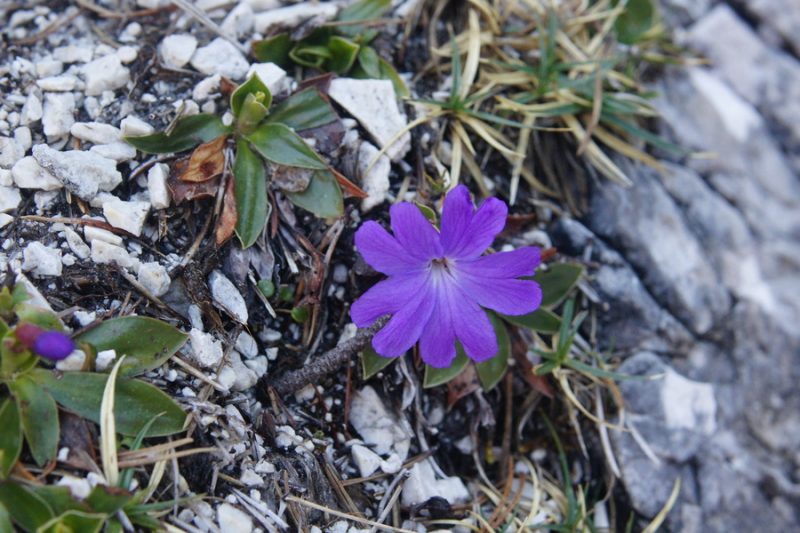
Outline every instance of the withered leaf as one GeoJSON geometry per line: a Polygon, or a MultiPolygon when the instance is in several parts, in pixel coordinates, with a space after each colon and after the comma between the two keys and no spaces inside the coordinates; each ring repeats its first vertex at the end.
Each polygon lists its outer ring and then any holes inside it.
{"type": "Polygon", "coordinates": [[[236,204],[235,189],[235,184],[233,179],[228,179],[224,196],[221,213],[218,219],[215,234],[216,244],[219,246],[231,238],[234,233],[238,218],[238,213],[236,204]]]}
{"type": "Polygon", "coordinates": [[[474,364],[469,364],[465,369],[447,383],[448,397],[448,408],[452,407],[462,398],[480,389],[480,382],[474,364]]]}
{"type": "Polygon", "coordinates": [[[275,164],[271,166],[273,170],[271,180],[275,187],[282,191],[295,193],[303,191],[307,189],[313,176],[314,170],[310,169],[275,164]]]}
{"type": "Polygon", "coordinates": [[[177,178],[171,176],[168,180],[167,184],[175,204],[179,204],[187,200],[192,200],[215,197],[220,184],[220,179],[219,177],[203,182],[196,183],[184,182],[177,178]]]}
{"type": "Polygon", "coordinates": [[[209,142],[202,144],[196,148],[192,154],[185,172],[181,176],[181,180],[185,182],[204,182],[222,174],[224,167],[225,160],[224,155],[224,148],[227,137],[223,135],[209,142]]]}
{"type": "Polygon", "coordinates": [[[360,199],[368,197],[368,193],[366,192],[351,181],[342,174],[335,170],[331,169],[335,177],[343,192],[348,196],[360,199]]]}

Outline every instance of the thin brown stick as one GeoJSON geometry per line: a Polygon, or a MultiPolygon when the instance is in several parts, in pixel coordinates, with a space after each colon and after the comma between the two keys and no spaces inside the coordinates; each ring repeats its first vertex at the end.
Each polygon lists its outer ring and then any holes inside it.
{"type": "Polygon", "coordinates": [[[367,328],[359,330],[353,338],[344,342],[320,356],[311,360],[304,367],[285,374],[270,384],[281,397],[299,390],[309,384],[316,382],[324,376],[337,370],[349,360],[351,356],[364,348],[369,342],[376,332],[386,324],[388,317],[383,317],[367,328]]]}

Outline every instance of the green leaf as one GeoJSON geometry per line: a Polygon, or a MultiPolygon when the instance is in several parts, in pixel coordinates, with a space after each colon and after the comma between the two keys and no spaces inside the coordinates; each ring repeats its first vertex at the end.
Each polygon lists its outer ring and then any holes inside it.
{"type": "Polygon", "coordinates": [[[312,213],[321,218],[330,218],[339,216],[343,214],[344,210],[342,195],[341,190],[337,182],[335,177],[331,172],[327,171],[316,171],[313,176],[309,185],[305,190],[299,193],[286,193],[286,195],[292,203],[312,213]]]}
{"type": "Polygon", "coordinates": [[[21,303],[15,306],[15,312],[20,322],[26,322],[40,327],[47,330],[63,331],[63,326],[57,315],[51,311],[28,303],[21,303]]]}
{"type": "Polygon", "coordinates": [[[336,18],[337,21],[346,22],[365,21],[381,17],[385,13],[387,12],[391,5],[391,0],[360,0],[351,4],[339,12],[336,18]]]}
{"type": "Polygon", "coordinates": [[[77,342],[89,343],[98,351],[114,349],[118,356],[127,355],[120,372],[122,376],[135,376],[160,366],[180,349],[185,343],[188,336],[167,323],[149,317],[127,316],[103,321],[97,326],[83,333],[76,338],[77,342]]]}
{"type": "Polygon", "coordinates": [[[259,94],[264,96],[260,102],[265,108],[269,108],[272,100],[272,95],[268,88],[263,82],[258,75],[254,73],[232,93],[230,101],[231,110],[234,116],[238,117],[242,109],[246,97],[251,94],[258,98],[259,94]]]}
{"type": "Polygon", "coordinates": [[[389,79],[392,83],[396,94],[401,97],[406,98],[410,96],[410,92],[405,83],[392,65],[382,58],[379,59],[380,69],[380,79],[389,79]]]}
{"type": "Polygon", "coordinates": [[[380,79],[381,75],[380,59],[375,50],[367,46],[361,48],[358,54],[358,58],[359,64],[368,78],[380,79]]]}
{"type": "Polygon", "coordinates": [[[14,381],[8,384],[10,391],[16,400],[24,434],[32,455],[36,463],[41,466],[53,459],[56,455],[59,436],[59,423],[57,406],[52,396],[42,391],[29,375],[17,376],[14,381]]]}
{"type": "Polygon", "coordinates": [[[238,139],[233,172],[235,187],[234,186],[238,217],[235,231],[244,249],[253,245],[265,227],[270,208],[266,190],[266,175],[263,161],[252,151],[247,141],[243,139],[238,139]]]}
{"type": "Polygon", "coordinates": [[[291,39],[288,33],[283,33],[276,36],[253,42],[252,49],[253,55],[261,62],[271,62],[283,67],[287,66],[289,62],[289,52],[294,44],[291,39]]]}
{"type": "MultiPolygon", "coordinates": [[[[615,29],[617,33],[617,37],[620,42],[631,45],[637,43],[658,21],[658,13],[657,8],[653,0],[628,0],[623,12],[617,19],[615,23],[615,29]]],[[[616,6],[618,4],[618,0],[611,3],[616,6]]]]}
{"type": "Polygon", "coordinates": [[[436,368],[426,365],[423,383],[423,388],[430,388],[444,384],[458,376],[466,367],[469,361],[460,344],[458,344],[456,357],[450,366],[445,368],[436,368]]]}
{"type": "Polygon", "coordinates": [[[426,219],[430,222],[435,225],[437,224],[437,215],[435,211],[431,208],[425,205],[418,202],[414,203],[426,219]]]}
{"type": "Polygon", "coordinates": [[[272,123],[265,123],[247,138],[259,154],[271,162],[288,166],[323,170],[328,168],[326,164],[308,145],[301,137],[284,124],[272,123]]]}
{"type": "Polygon", "coordinates": [[[64,486],[48,485],[32,489],[34,493],[47,503],[54,515],[59,515],[68,511],[75,510],[79,510],[88,511],[89,509],[85,504],[74,499],[68,487],[64,486]]]}
{"type": "Polygon", "coordinates": [[[505,320],[514,325],[542,333],[558,333],[561,323],[561,319],[551,311],[543,308],[539,308],[531,313],[524,315],[515,316],[505,315],[498,315],[505,320]]]}
{"type": "Polygon", "coordinates": [[[316,87],[311,87],[295,93],[275,106],[267,118],[266,123],[282,123],[296,131],[313,128],[328,124],[339,118],[332,107],[321,95],[316,87]]]}
{"type": "Polygon", "coordinates": [[[378,354],[375,351],[371,345],[367,345],[361,353],[362,371],[363,379],[368,380],[399,358],[396,357],[384,357],[378,354]]]}
{"type": "Polygon", "coordinates": [[[162,132],[143,136],[125,137],[127,142],[142,152],[155,154],[172,153],[186,151],[202,143],[210,141],[227,134],[231,133],[231,129],[223,124],[222,120],[218,116],[210,114],[198,114],[178,119],[175,126],[169,134],[162,132]]]}
{"type": "Polygon", "coordinates": [[[332,57],[327,62],[327,70],[343,75],[347,73],[352,67],[359,53],[359,45],[343,37],[335,36],[329,40],[328,45],[332,57]]]}
{"type": "Polygon", "coordinates": [[[27,532],[34,532],[42,525],[52,518],[53,512],[43,499],[21,484],[7,481],[0,484],[0,502],[9,513],[14,523],[27,532]]]}
{"type": "Polygon", "coordinates": [[[90,506],[92,510],[108,514],[112,514],[123,508],[134,500],[135,496],[126,490],[114,487],[109,487],[105,485],[96,485],[85,499],[86,504],[90,506]]]}
{"type": "MultiPolygon", "coordinates": [[[[135,436],[155,416],[163,412],[152,425],[147,434],[148,437],[165,436],[180,432],[183,428],[186,416],[180,406],[164,393],[150,384],[135,379],[119,379],[116,385],[115,404],[120,407],[115,410],[116,431],[124,435],[135,436]]],[[[77,372],[68,372],[59,377],[49,370],[36,369],[31,372],[33,379],[52,395],[59,404],[81,416],[96,423],[100,422],[100,405],[108,376],[104,374],[77,372]]]]}
{"type": "Polygon", "coordinates": [[[33,367],[38,363],[38,358],[27,349],[23,350],[18,349],[19,345],[14,337],[9,336],[4,338],[0,342],[0,377],[5,378],[9,378],[18,373],[23,373],[33,367]]]}
{"type": "Polygon", "coordinates": [[[496,335],[499,348],[498,352],[493,358],[475,365],[483,390],[488,391],[495,387],[504,375],[509,363],[511,348],[510,340],[506,325],[494,313],[490,313],[489,316],[496,335]]]}
{"type": "Polygon", "coordinates": [[[550,308],[556,306],[565,298],[575,286],[584,272],[584,267],[578,264],[560,263],[550,265],[548,271],[541,271],[537,272],[533,279],[539,283],[543,293],[542,306],[550,308]]]}
{"type": "Polygon", "coordinates": [[[289,52],[289,58],[297,64],[307,67],[321,69],[326,61],[332,58],[331,51],[324,45],[314,45],[301,42],[295,45],[289,52]]]}
{"type": "Polygon", "coordinates": [[[73,510],[66,512],[59,516],[53,518],[37,530],[37,533],[98,533],[102,528],[106,519],[106,515],[73,510]]]}
{"type": "Polygon", "coordinates": [[[17,405],[15,401],[11,398],[5,398],[0,405],[0,479],[6,479],[17,461],[22,449],[23,437],[21,422],[17,405]]]}
{"type": "Polygon", "coordinates": [[[11,516],[5,506],[1,501],[0,503],[0,533],[14,533],[13,525],[12,523],[11,516]]]}

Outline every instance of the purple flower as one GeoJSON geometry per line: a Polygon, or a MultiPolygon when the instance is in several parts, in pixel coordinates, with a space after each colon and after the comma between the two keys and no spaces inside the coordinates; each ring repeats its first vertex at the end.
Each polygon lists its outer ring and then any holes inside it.
{"type": "Polygon", "coordinates": [[[498,353],[496,335],[483,307],[508,315],[528,314],[540,306],[542,295],[539,285],[535,281],[515,279],[533,274],[540,261],[540,250],[532,246],[481,257],[505,225],[507,205],[496,198],[488,198],[476,211],[466,187],[462,185],[451,191],[445,198],[439,233],[414,204],[404,202],[393,205],[390,211],[393,236],[374,221],[365,222],[356,233],[355,241],[360,253],[371,266],[389,277],[375,285],[353,304],[350,314],[357,327],[366,327],[387,313],[393,317],[373,338],[373,347],[378,354],[387,357],[400,356],[419,341],[422,360],[434,367],[449,367],[456,355],[456,341],[460,342],[469,358],[479,362],[487,360],[498,353]]]}
{"type": "Polygon", "coordinates": [[[35,325],[25,323],[18,325],[15,329],[15,335],[20,342],[39,356],[53,360],[61,360],[70,355],[75,348],[74,343],[68,335],[55,331],[47,331],[35,325]]]}

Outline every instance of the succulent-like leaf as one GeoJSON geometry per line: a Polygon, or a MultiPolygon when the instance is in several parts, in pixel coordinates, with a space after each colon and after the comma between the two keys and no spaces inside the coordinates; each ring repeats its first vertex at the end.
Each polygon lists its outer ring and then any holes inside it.
{"type": "Polygon", "coordinates": [[[75,338],[77,341],[91,344],[98,351],[114,349],[118,356],[127,355],[126,359],[120,372],[121,376],[134,376],[160,366],[183,346],[188,336],[167,323],[149,317],[127,316],[106,320],[75,338]]]}
{"type": "Polygon", "coordinates": [[[36,463],[41,466],[55,458],[60,431],[57,405],[51,395],[42,391],[28,375],[16,376],[14,381],[8,384],[10,390],[16,401],[25,438],[32,455],[36,463]]]}
{"type": "Polygon", "coordinates": [[[490,313],[489,316],[493,326],[499,347],[498,352],[495,356],[488,360],[475,365],[482,388],[487,391],[495,387],[502,378],[508,367],[511,350],[511,345],[507,327],[494,313],[490,313]]]}
{"type": "Polygon", "coordinates": [[[274,123],[267,123],[262,125],[247,138],[258,153],[267,160],[283,165],[322,170],[327,169],[327,165],[316,152],[312,150],[300,136],[284,124],[274,123]]]}
{"type": "Polygon", "coordinates": [[[551,264],[547,271],[541,271],[537,272],[533,279],[538,282],[542,290],[543,296],[541,306],[549,308],[554,307],[563,301],[579,281],[584,272],[584,266],[577,264],[563,263],[551,264]]]}
{"type": "Polygon", "coordinates": [[[358,58],[359,64],[368,78],[380,79],[381,75],[380,59],[375,50],[368,46],[363,46],[358,54],[358,58]]]}
{"type": "Polygon", "coordinates": [[[21,422],[17,405],[13,399],[7,397],[0,404],[0,479],[6,479],[17,461],[21,452],[23,440],[23,436],[21,422]]]}
{"type": "Polygon", "coordinates": [[[253,152],[246,140],[241,139],[237,141],[237,149],[233,172],[235,183],[235,194],[238,217],[236,228],[236,233],[241,242],[242,247],[247,248],[253,245],[263,230],[270,211],[270,206],[266,191],[266,175],[263,161],[253,152]]]}
{"type": "Polygon", "coordinates": [[[271,62],[283,67],[287,66],[289,62],[289,53],[293,45],[293,43],[288,33],[283,33],[258,41],[252,43],[252,53],[260,62],[271,62]]]}
{"type": "Polygon", "coordinates": [[[271,105],[272,97],[270,90],[263,82],[258,75],[254,73],[231,94],[230,104],[232,112],[237,118],[242,111],[242,107],[247,96],[251,94],[259,98],[258,94],[263,96],[260,97],[259,103],[268,109],[271,105]]]}
{"type": "Polygon", "coordinates": [[[430,388],[444,384],[454,378],[463,371],[469,362],[469,359],[464,352],[460,344],[457,347],[457,353],[456,357],[450,366],[445,368],[436,368],[426,365],[423,383],[424,388],[430,388]]]}
{"type": "MultiPolygon", "coordinates": [[[[115,419],[116,431],[124,435],[135,436],[155,416],[162,413],[153,423],[147,435],[150,437],[170,435],[182,431],[186,417],[180,406],[164,393],[152,385],[138,380],[120,378],[116,385],[115,404],[120,407],[115,410],[115,419]]],[[[100,418],[100,406],[108,375],[99,373],[68,372],[59,378],[53,372],[43,369],[36,369],[31,372],[32,378],[45,390],[51,394],[60,405],[89,420],[99,424],[100,418]]]]}
{"type": "Polygon", "coordinates": [[[384,357],[377,354],[370,344],[361,352],[362,371],[363,379],[368,380],[399,358],[384,357]]]}
{"type": "Polygon", "coordinates": [[[344,210],[342,195],[340,188],[333,173],[327,170],[314,171],[314,175],[308,187],[303,191],[299,193],[287,193],[286,196],[296,205],[311,212],[317,216],[323,218],[330,218],[339,216],[343,214],[344,210]]]}
{"type": "MultiPolygon", "coordinates": [[[[17,482],[8,481],[0,483],[0,504],[4,507],[14,523],[24,531],[32,533],[52,518],[53,514],[52,510],[44,500],[27,487],[17,482]]],[[[0,525],[4,520],[0,519],[0,525]]]]}
{"type": "Polygon", "coordinates": [[[339,118],[332,107],[321,95],[318,89],[314,87],[310,87],[295,93],[276,105],[266,119],[266,123],[282,123],[296,131],[314,128],[328,124],[339,118]]]}
{"type": "Polygon", "coordinates": [[[531,313],[524,315],[515,316],[505,315],[498,315],[504,320],[517,326],[527,328],[537,332],[550,334],[559,332],[561,324],[561,319],[551,311],[543,308],[539,308],[531,313]]]}
{"type": "Polygon", "coordinates": [[[71,510],[51,519],[37,530],[37,533],[60,533],[69,532],[92,533],[98,533],[102,529],[107,517],[103,514],[86,512],[77,510],[71,510]]]}
{"type": "MultiPolygon", "coordinates": [[[[631,45],[636,43],[644,37],[647,32],[653,28],[658,21],[658,12],[656,4],[653,0],[628,0],[626,4],[623,12],[617,19],[614,26],[617,33],[617,37],[620,42],[631,45]]],[[[611,3],[615,5],[619,2],[615,1],[611,3]]]]}
{"type": "Polygon", "coordinates": [[[331,57],[326,64],[327,70],[342,75],[350,71],[355,62],[359,52],[359,45],[343,37],[335,36],[328,41],[328,49],[331,53],[331,57]]]}
{"type": "Polygon", "coordinates": [[[201,143],[210,141],[223,135],[231,133],[231,128],[223,124],[222,120],[218,116],[210,114],[198,114],[180,118],[170,133],[163,132],[142,136],[125,137],[126,141],[142,152],[156,154],[181,152],[193,148],[201,143]]]}

